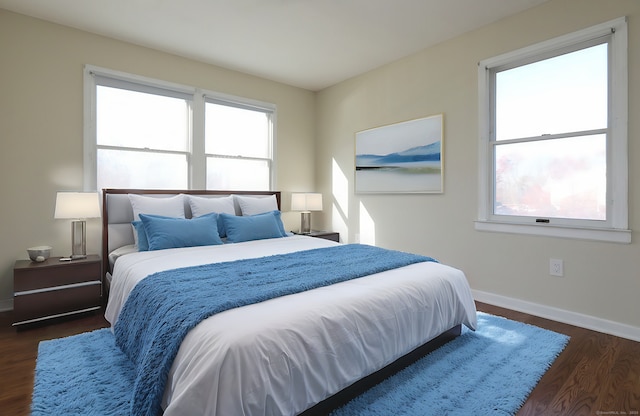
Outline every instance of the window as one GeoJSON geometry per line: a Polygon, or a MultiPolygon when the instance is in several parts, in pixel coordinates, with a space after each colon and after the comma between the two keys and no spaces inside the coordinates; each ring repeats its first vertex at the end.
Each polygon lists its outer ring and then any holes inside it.
{"type": "Polygon", "coordinates": [[[198,89],[87,66],[85,70],[85,188],[90,189],[117,188],[184,189],[269,190],[273,185],[273,161],[275,106],[198,89]]]}
{"type": "Polygon", "coordinates": [[[627,194],[627,106],[626,19],[619,19],[592,28],[484,61],[479,63],[480,153],[479,217],[475,229],[621,242],[629,242],[627,194]]]}
{"type": "Polygon", "coordinates": [[[205,147],[207,171],[207,184],[208,188],[229,189],[235,189],[268,190],[271,165],[271,113],[262,109],[245,106],[231,106],[227,103],[214,100],[207,100],[205,107],[205,147]]]}

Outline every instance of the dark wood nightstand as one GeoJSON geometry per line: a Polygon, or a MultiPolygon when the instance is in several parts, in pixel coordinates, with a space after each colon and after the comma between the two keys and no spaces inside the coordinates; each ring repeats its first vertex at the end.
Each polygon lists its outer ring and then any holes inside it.
{"type": "Polygon", "coordinates": [[[52,257],[41,263],[24,260],[17,260],[14,267],[14,326],[24,325],[59,317],[97,310],[101,308],[101,258],[96,255],[90,255],[85,259],[81,259],[70,261],[60,261],[60,257],[52,257]]]}
{"type": "Polygon", "coordinates": [[[321,238],[337,242],[339,242],[339,232],[327,231],[312,230],[310,233],[306,234],[301,233],[297,232],[293,232],[294,234],[301,235],[307,235],[313,237],[321,238]]]}

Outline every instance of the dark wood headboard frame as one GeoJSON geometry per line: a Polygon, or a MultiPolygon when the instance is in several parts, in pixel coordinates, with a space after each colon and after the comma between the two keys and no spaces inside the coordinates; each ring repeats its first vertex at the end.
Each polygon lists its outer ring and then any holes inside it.
{"type": "Polygon", "coordinates": [[[171,190],[127,189],[120,189],[108,188],[102,190],[102,279],[104,280],[109,267],[108,250],[108,225],[107,194],[114,194],[165,195],[189,194],[190,195],[218,195],[222,196],[234,194],[241,195],[276,195],[278,209],[281,209],[281,191],[233,191],[211,190],[171,190]]]}

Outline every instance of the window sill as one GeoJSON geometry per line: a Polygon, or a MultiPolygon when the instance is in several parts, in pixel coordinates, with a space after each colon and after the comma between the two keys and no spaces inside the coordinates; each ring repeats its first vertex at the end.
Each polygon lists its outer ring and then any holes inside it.
{"type": "Polygon", "coordinates": [[[574,228],[572,227],[562,227],[544,224],[519,224],[489,221],[475,221],[475,229],[479,231],[500,232],[505,233],[567,238],[584,240],[608,242],[627,244],[631,243],[631,230],[615,229],[574,228]]]}

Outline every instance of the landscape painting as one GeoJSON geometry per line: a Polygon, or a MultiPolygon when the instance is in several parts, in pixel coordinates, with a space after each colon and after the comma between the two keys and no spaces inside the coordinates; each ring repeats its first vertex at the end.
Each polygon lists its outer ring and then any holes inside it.
{"type": "Polygon", "coordinates": [[[371,129],[356,133],[355,178],[356,193],[443,193],[443,183],[442,144],[443,140],[443,114],[432,116],[371,129]]]}

